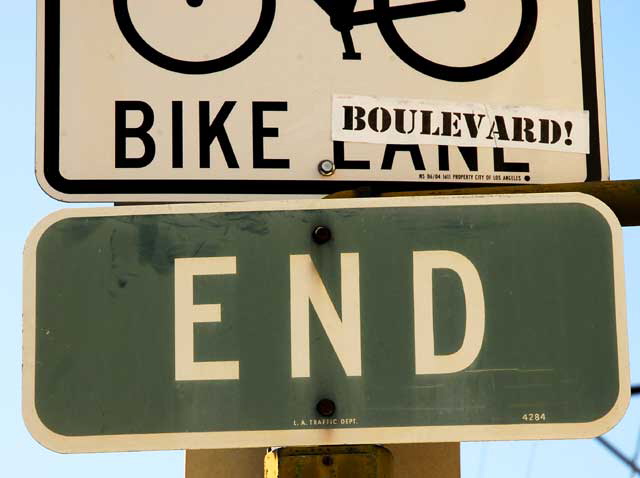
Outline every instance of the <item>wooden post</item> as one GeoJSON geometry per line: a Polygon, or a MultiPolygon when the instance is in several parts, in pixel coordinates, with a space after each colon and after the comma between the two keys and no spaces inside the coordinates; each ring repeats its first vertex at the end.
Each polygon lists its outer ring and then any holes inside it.
{"type": "Polygon", "coordinates": [[[261,478],[264,473],[264,468],[263,463],[267,450],[264,448],[254,448],[250,449],[216,450],[189,450],[186,453],[185,472],[185,478],[261,478]]]}
{"type": "Polygon", "coordinates": [[[405,444],[384,446],[388,452],[381,451],[382,447],[372,446],[296,447],[282,448],[268,454],[266,449],[212,450],[190,450],[186,452],[185,478],[280,478],[316,478],[324,476],[341,478],[460,478],[460,443],[434,443],[432,444],[405,444]],[[331,461],[323,458],[330,455],[332,464],[326,465],[331,461]],[[391,474],[390,462],[393,462],[391,474]],[[353,474],[355,470],[359,470],[357,474],[353,474]]]}

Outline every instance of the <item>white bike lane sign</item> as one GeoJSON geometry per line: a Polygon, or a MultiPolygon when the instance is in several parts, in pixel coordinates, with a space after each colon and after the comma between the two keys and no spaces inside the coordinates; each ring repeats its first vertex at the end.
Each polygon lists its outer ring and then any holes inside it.
{"type": "Polygon", "coordinates": [[[252,0],[168,0],[162,3],[145,0],[38,0],[38,87],[36,175],[45,192],[64,201],[188,201],[279,196],[315,196],[362,186],[384,189],[445,187],[466,184],[528,184],[608,179],[608,172],[599,3],[595,0],[252,0]]]}

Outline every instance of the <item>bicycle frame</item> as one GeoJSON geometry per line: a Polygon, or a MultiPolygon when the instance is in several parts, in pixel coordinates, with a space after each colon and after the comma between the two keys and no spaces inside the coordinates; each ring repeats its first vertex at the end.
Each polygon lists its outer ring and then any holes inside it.
{"type": "MultiPolygon", "coordinates": [[[[463,11],[466,7],[466,0],[416,0],[410,4],[390,6],[390,0],[373,0],[373,9],[356,11],[357,0],[312,0],[327,15],[333,28],[341,34],[344,50],[342,57],[346,60],[361,60],[361,55],[355,48],[351,32],[355,26],[376,24],[386,44],[402,61],[419,73],[445,81],[462,82],[475,81],[491,77],[505,70],[518,60],[528,47],[536,30],[538,14],[537,0],[514,0],[522,5],[520,24],[515,35],[502,51],[492,58],[484,59],[479,63],[465,66],[454,66],[432,61],[414,50],[405,40],[394,24],[395,20],[463,11]]],[[[173,57],[157,49],[140,34],[131,18],[128,7],[129,0],[112,0],[117,23],[127,42],[143,57],[152,63],[167,70],[185,74],[209,74],[229,69],[245,60],[257,50],[268,35],[275,17],[277,0],[261,0],[262,7],[259,20],[251,34],[236,48],[222,56],[195,61],[173,57]]],[[[204,0],[185,0],[190,7],[200,7],[204,0]]]]}
{"type": "Polygon", "coordinates": [[[377,23],[380,18],[394,19],[412,18],[421,16],[462,11],[466,6],[465,0],[434,0],[404,5],[390,6],[384,9],[379,8],[375,9],[355,11],[357,0],[313,0],[330,18],[331,26],[341,33],[344,48],[343,59],[348,60],[361,60],[361,53],[356,51],[351,34],[352,27],[357,26],[377,23]]]}

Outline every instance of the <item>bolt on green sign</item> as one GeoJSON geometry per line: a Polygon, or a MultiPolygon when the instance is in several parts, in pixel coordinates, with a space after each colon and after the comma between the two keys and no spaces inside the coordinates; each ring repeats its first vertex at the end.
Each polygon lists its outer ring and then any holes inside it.
{"type": "Polygon", "coordinates": [[[620,226],[612,212],[594,198],[576,193],[493,197],[373,199],[108,208],[62,211],[43,220],[33,231],[25,248],[24,359],[23,391],[25,420],[32,434],[46,446],[64,452],[162,449],[556,438],[575,438],[599,435],[619,421],[630,399],[620,226]]]}

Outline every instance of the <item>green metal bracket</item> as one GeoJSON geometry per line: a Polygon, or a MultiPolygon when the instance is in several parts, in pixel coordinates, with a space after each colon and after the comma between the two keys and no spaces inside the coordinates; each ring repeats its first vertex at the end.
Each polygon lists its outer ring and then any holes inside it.
{"type": "Polygon", "coordinates": [[[391,452],[382,446],[368,445],[345,446],[288,447],[272,450],[266,455],[264,463],[265,478],[393,478],[393,460],[391,452]]]}

